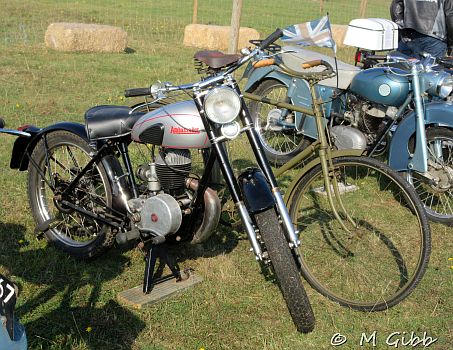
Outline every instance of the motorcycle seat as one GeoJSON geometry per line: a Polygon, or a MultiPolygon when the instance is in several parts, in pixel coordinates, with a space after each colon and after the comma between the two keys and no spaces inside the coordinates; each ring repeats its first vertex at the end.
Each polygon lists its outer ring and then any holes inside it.
{"type": "Polygon", "coordinates": [[[90,140],[96,140],[119,137],[125,136],[131,132],[132,128],[139,118],[145,114],[145,112],[136,112],[129,114],[132,109],[126,106],[102,105],[100,106],[96,106],[88,110],[85,114],[85,121],[87,134],[90,140]]]}
{"type": "Polygon", "coordinates": [[[216,69],[222,68],[227,66],[237,61],[242,56],[239,54],[225,54],[219,51],[212,51],[209,50],[205,51],[199,51],[195,53],[194,58],[197,60],[202,62],[211,68],[216,69]]]}
{"type": "MultiPolygon", "coordinates": [[[[284,65],[297,72],[316,72],[326,69],[322,66],[306,69],[302,69],[302,64],[308,61],[318,60],[320,59],[325,61],[332,65],[335,72],[336,70],[335,62],[334,58],[320,53],[298,47],[299,46],[286,46],[281,49],[284,50],[290,50],[294,52],[283,53],[281,56],[284,65]]],[[[337,85],[337,78],[338,76],[338,87],[341,89],[347,89],[351,83],[352,80],[361,69],[359,67],[337,60],[338,69],[337,76],[323,80],[319,82],[319,84],[335,88],[337,85]]]]}

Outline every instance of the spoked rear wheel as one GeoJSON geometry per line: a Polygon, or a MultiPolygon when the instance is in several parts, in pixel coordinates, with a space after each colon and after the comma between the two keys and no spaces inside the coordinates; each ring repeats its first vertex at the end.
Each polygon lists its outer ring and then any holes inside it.
{"type": "Polygon", "coordinates": [[[428,216],[431,220],[449,225],[453,225],[453,130],[441,127],[434,127],[427,129],[426,135],[428,150],[428,177],[420,175],[415,172],[410,172],[406,173],[407,180],[413,185],[421,200],[425,206],[428,216]]]}
{"type": "MultiPolygon", "coordinates": [[[[272,164],[280,165],[287,162],[310,144],[310,141],[304,138],[303,134],[299,133],[295,127],[295,113],[286,109],[280,109],[274,106],[256,101],[250,102],[250,113],[267,157],[272,164]]],[[[288,88],[281,82],[274,80],[266,80],[257,87],[254,93],[260,96],[280,101],[290,102],[287,96],[288,88]]]]}
{"type": "Polygon", "coordinates": [[[109,226],[101,223],[65,205],[66,201],[89,212],[102,215],[111,207],[112,197],[108,178],[101,163],[94,164],[80,180],[72,191],[62,196],[62,194],[69,184],[88,163],[91,159],[89,154],[94,151],[82,138],[72,133],[64,131],[55,131],[44,136],[34,149],[28,169],[28,187],[29,201],[35,221],[39,224],[51,220],[50,229],[45,232],[45,237],[57,247],[76,257],[86,259],[98,256],[113,244],[114,235],[109,226]],[[38,166],[40,172],[34,165],[38,166]]]}
{"type": "Polygon", "coordinates": [[[292,220],[300,232],[301,245],[299,252],[301,263],[301,272],[312,287],[322,294],[344,306],[364,311],[379,311],[392,307],[408,296],[418,284],[424,273],[429,259],[431,243],[429,226],[425,211],[413,188],[401,177],[384,164],[373,159],[362,157],[345,157],[334,159],[334,175],[338,182],[340,196],[346,212],[352,219],[354,224],[349,221],[343,211],[336,205],[341,218],[348,230],[343,229],[330,207],[324,186],[324,178],[320,164],[315,167],[302,177],[294,190],[289,209],[292,220]]]}
{"type": "Polygon", "coordinates": [[[289,311],[298,331],[306,333],[313,331],[315,322],[314,315],[299,274],[288,244],[274,209],[269,209],[254,216],[259,228],[262,240],[263,240],[270,258],[276,278],[278,282],[289,311]]]}

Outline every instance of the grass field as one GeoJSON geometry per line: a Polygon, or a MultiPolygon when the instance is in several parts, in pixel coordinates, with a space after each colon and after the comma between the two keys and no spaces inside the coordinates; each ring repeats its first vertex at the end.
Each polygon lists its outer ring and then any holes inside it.
{"type": "MultiPolygon", "coordinates": [[[[182,349],[331,349],[330,340],[336,332],[348,336],[348,343],[338,348],[357,349],[362,334],[377,332],[377,347],[367,344],[363,348],[390,349],[384,340],[393,332],[401,332],[407,342],[412,331],[422,338],[424,332],[438,340],[429,349],[448,350],[453,342],[452,313],[453,263],[447,259],[453,256],[452,228],[432,224],[433,245],[430,264],[421,284],[407,300],[388,311],[376,313],[360,313],[336,305],[306,286],[317,320],[315,331],[308,335],[296,334],[277,286],[265,280],[249,249],[249,244],[236,233],[221,226],[213,239],[199,248],[185,248],[181,255],[181,266],[193,268],[205,281],[180,295],[145,309],[138,311],[117,304],[117,293],[142,283],[143,257],[139,251],[114,249],[104,256],[90,263],[77,261],[47,245],[45,241],[37,241],[33,233],[34,225],[27,202],[26,174],[8,168],[14,138],[2,134],[0,141],[0,270],[20,285],[21,292],[17,312],[26,328],[31,349],[141,349],[145,350],[182,349]]],[[[69,1],[45,0],[40,1],[0,0],[0,113],[12,129],[26,123],[41,126],[64,120],[82,122],[84,111],[97,104],[132,104],[138,100],[124,101],[121,94],[125,88],[146,86],[157,80],[179,82],[193,81],[197,78],[192,68],[192,57],[195,49],[183,47],[181,43],[183,26],[191,19],[191,1],[139,1],[89,0],[69,1]],[[83,54],[61,53],[46,49],[42,41],[47,24],[57,21],[92,21],[123,26],[128,31],[131,54],[83,54]]],[[[294,11],[289,0],[274,2],[267,0],[255,8],[251,2],[245,1],[244,25],[254,26],[264,33],[272,32],[264,18],[271,15],[269,22],[279,25],[308,20],[317,16],[318,3],[306,0],[303,18],[294,11]],[[274,9],[280,16],[266,14],[263,9],[274,9]]],[[[200,18],[205,19],[212,13],[219,14],[230,6],[231,1],[221,1],[214,9],[200,8],[200,18]]],[[[330,11],[332,18],[347,24],[351,14],[330,11]]],[[[353,1],[329,0],[325,5],[344,7],[353,1]]],[[[372,12],[386,16],[389,0],[372,12]]],[[[339,55],[343,60],[351,57],[354,51],[342,50],[339,55]]]]}

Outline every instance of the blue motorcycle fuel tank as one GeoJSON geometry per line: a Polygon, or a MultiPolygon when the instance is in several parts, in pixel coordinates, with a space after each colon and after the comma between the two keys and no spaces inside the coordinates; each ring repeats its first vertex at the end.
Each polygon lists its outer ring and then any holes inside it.
{"type": "Polygon", "coordinates": [[[360,71],[353,79],[350,86],[350,91],[373,102],[389,106],[393,106],[397,107],[403,104],[410,90],[410,82],[407,76],[402,76],[408,72],[397,69],[392,69],[392,73],[388,70],[390,68],[378,67],[360,71]],[[397,75],[393,73],[401,73],[402,75],[397,75]]]}

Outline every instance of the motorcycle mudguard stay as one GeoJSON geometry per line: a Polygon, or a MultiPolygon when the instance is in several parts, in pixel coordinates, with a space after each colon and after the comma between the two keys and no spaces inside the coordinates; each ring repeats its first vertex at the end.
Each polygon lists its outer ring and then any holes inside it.
{"type": "MultiPolygon", "coordinates": [[[[29,162],[27,154],[32,154],[34,149],[41,138],[50,132],[57,131],[67,131],[77,135],[89,142],[86,131],[85,126],[81,124],[69,122],[63,122],[54,124],[42,129],[34,127],[30,127],[24,130],[32,135],[29,137],[20,136],[16,140],[13,147],[11,162],[10,167],[22,171],[27,170],[29,162]]],[[[126,215],[126,202],[131,196],[129,189],[130,187],[127,181],[122,168],[117,158],[112,155],[107,155],[102,158],[102,163],[107,174],[112,191],[112,205],[113,209],[126,215]]]]}
{"type": "MultiPolygon", "coordinates": [[[[389,166],[396,171],[407,171],[411,162],[411,155],[408,147],[410,139],[416,130],[416,115],[414,111],[412,111],[399,123],[396,130],[392,136],[389,151],[389,166]]],[[[440,102],[433,102],[425,105],[425,128],[436,125],[444,126],[449,128],[453,128],[453,114],[452,103],[440,102]]]]}
{"type": "MultiPolygon", "coordinates": [[[[295,189],[297,185],[302,178],[307,173],[321,162],[319,156],[311,161],[305,166],[299,170],[286,190],[284,197],[285,203],[288,209],[290,208],[291,200],[295,193],[295,189]]],[[[331,151],[331,157],[332,159],[336,158],[345,157],[357,156],[358,157],[363,156],[363,150],[353,149],[346,149],[342,150],[337,150],[331,151]]],[[[277,177],[281,175],[280,173],[277,177]]]]}
{"type": "MultiPolygon", "coordinates": [[[[252,92],[260,82],[267,80],[276,80],[282,83],[288,87],[288,96],[294,105],[308,108],[312,108],[311,95],[307,81],[300,78],[295,78],[281,72],[276,65],[255,69],[250,72],[246,72],[247,82],[245,88],[245,92],[252,92]]],[[[295,121],[296,129],[305,135],[314,139],[317,139],[317,129],[314,117],[297,112],[295,112],[296,119],[295,121]]],[[[321,85],[317,85],[317,95],[324,101],[328,100],[333,96],[334,89],[321,85]]],[[[327,116],[330,116],[331,103],[324,103],[324,111],[327,116]]]]}
{"type": "Polygon", "coordinates": [[[258,168],[249,168],[238,177],[239,186],[244,197],[245,204],[249,212],[255,214],[274,207],[275,203],[275,200],[268,183],[263,173],[258,168]]]}

